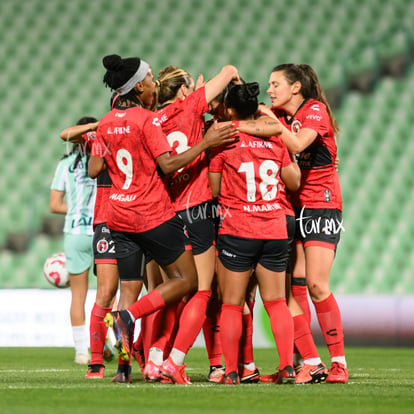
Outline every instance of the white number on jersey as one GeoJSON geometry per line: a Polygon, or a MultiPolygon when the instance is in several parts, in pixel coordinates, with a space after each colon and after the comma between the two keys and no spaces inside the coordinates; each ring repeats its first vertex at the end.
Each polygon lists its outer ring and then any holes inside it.
{"type": "Polygon", "coordinates": [[[124,173],[126,177],[125,180],[124,184],[122,188],[123,190],[127,190],[130,186],[132,181],[133,171],[133,163],[131,154],[125,149],[121,149],[117,152],[116,156],[116,160],[118,168],[124,173]]]}
{"type": "MultiPolygon", "coordinates": [[[[279,170],[278,164],[271,160],[264,160],[259,167],[259,174],[261,181],[259,185],[259,189],[263,200],[268,201],[273,200],[277,194],[277,187],[279,180],[275,178],[279,170]]],[[[256,189],[254,163],[252,162],[245,162],[240,165],[238,172],[245,173],[246,180],[247,200],[249,202],[256,202],[256,189]]]]}
{"type": "MultiPolygon", "coordinates": [[[[189,149],[188,142],[188,137],[183,133],[179,131],[174,131],[167,135],[167,139],[171,147],[174,148],[174,145],[176,145],[175,149],[178,154],[179,154],[189,149]]],[[[184,168],[180,168],[177,172],[181,172],[184,168]]]]}

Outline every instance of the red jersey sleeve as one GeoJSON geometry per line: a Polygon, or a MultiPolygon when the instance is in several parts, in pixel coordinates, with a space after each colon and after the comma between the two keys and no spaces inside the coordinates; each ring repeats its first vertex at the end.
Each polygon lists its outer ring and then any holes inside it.
{"type": "Polygon", "coordinates": [[[307,108],[306,114],[302,122],[302,128],[307,128],[316,131],[319,135],[324,136],[328,132],[330,125],[330,120],[325,105],[317,101],[313,101],[307,108]]]}
{"type": "Polygon", "coordinates": [[[171,147],[162,129],[158,119],[156,116],[148,117],[144,125],[144,128],[146,136],[146,144],[150,152],[154,159],[163,154],[168,152],[172,152],[171,147]]]}
{"type": "Polygon", "coordinates": [[[95,138],[92,142],[91,155],[96,157],[103,158],[104,158],[107,153],[108,153],[108,149],[100,131],[100,128],[98,127],[95,138]]]}

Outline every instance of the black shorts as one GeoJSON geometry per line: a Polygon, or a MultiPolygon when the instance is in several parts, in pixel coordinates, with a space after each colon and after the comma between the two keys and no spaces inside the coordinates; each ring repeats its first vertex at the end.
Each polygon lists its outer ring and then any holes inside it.
{"type": "Polygon", "coordinates": [[[217,241],[218,256],[224,266],[232,271],[239,272],[243,272],[254,268],[259,263],[267,269],[277,272],[282,272],[286,270],[288,255],[288,239],[278,240],[268,240],[244,238],[230,235],[219,235],[217,241]]]}
{"type": "Polygon", "coordinates": [[[303,243],[304,247],[315,245],[329,248],[335,251],[340,239],[340,234],[343,229],[342,211],[335,209],[312,209],[303,208],[299,209],[295,209],[296,219],[296,234],[295,238],[303,243]]]}
{"type": "Polygon", "coordinates": [[[162,266],[170,264],[176,260],[186,250],[191,250],[191,245],[188,237],[185,231],[185,226],[183,222],[178,216],[174,217],[155,228],[147,231],[138,233],[122,232],[112,230],[112,234],[115,242],[118,264],[122,257],[127,257],[133,254],[139,254],[143,253],[155,260],[158,264],[162,266]]]}
{"type": "Polygon", "coordinates": [[[212,213],[212,220],[214,224],[215,232],[215,239],[216,241],[218,236],[218,232],[221,222],[221,213],[220,215],[221,208],[217,198],[214,198],[211,203],[212,213]]]}
{"type": "Polygon", "coordinates": [[[212,215],[212,207],[210,202],[206,202],[176,213],[183,220],[192,246],[193,254],[196,255],[203,253],[215,244],[215,227],[212,215]]]}
{"type": "Polygon", "coordinates": [[[116,255],[118,267],[119,279],[122,281],[130,281],[143,280],[145,271],[145,256],[143,251],[140,246],[130,239],[128,235],[132,233],[121,232],[114,230],[110,230],[116,247],[116,255]]]}
{"type": "Polygon", "coordinates": [[[96,264],[117,264],[115,246],[111,233],[110,229],[108,228],[106,223],[99,223],[95,228],[93,238],[94,269],[94,273],[96,276],[96,264]]]}
{"type": "Polygon", "coordinates": [[[292,269],[292,267],[290,257],[295,236],[296,220],[294,216],[286,215],[287,230],[288,238],[288,255],[289,259],[288,259],[286,271],[287,273],[291,273],[292,269]]]}

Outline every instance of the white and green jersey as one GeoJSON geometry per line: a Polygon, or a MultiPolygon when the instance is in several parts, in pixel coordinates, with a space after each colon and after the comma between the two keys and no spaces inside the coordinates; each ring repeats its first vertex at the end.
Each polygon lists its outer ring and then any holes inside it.
{"type": "Polygon", "coordinates": [[[65,196],[67,205],[67,213],[65,217],[65,223],[63,231],[70,234],[80,234],[93,235],[93,230],[92,224],[96,192],[96,180],[90,178],[87,174],[85,165],[87,160],[86,154],[82,157],[74,170],[74,162],[77,156],[77,152],[61,160],[58,165],[52,182],[51,189],[65,192],[65,196]]]}

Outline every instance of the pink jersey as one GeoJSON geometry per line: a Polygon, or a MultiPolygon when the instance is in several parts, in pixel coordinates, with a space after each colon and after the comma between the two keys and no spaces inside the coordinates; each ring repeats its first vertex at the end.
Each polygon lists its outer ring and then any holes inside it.
{"type": "Polygon", "coordinates": [[[124,110],[113,110],[107,114],[100,120],[97,131],[97,136],[92,149],[92,155],[104,158],[112,181],[112,188],[109,196],[108,227],[115,230],[138,233],[153,229],[173,217],[175,213],[164,185],[157,172],[157,163],[155,158],[164,153],[172,151],[154,113],[139,107],[135,107],[124,110]]]}
{"type": "MultiPolygon", "coordinates": [[[[166,135],[169,143],[178,154],[193,146],[200,141],[203,137],[202,133],[204,125],[204,121],[203,114],[209,109],[205,96],[205,88],[203,87],[192,93],[183,100],[179,99],[172,103],[157,111],[157,116],[160,120],[162,129],[166,135]]],[[[176,172],[170,177],[165,180],[168,191],[172,201],[175,211],[180,211],[204,202],[212,198],[208,180],[208,164],[206,155],[204,152],[190,163],[176,172]]]]}
{"type": "Polygon", "coordinates": [[[307,128],[316,131],[318,135],[314,142],[307,148],[300,153],[298,163],[302,174],[300,190],[292,194],[291,201],[294,207],[338,209],[342,211],[342,198],[338,175],[334,165],[337,154],[336,140],[326,107],[323,103],[313,99],[309,99],[304,102],[295,114],[293,118],[287,119],[283,111],[276,110],[275,113],[278,118],[291,132],[295,134],[302,128],[307,128]]]}
{"type": "Polygon", "coordinates": [[[238,141],[227,148],[214,151],[209,168],[209,172],[218,172],[222,173],[219,199],[222,221],[218,234],[227,234],[241,237],[259,239],[287,239],[285,211],[280,202],[279,185],[280,179],[280,169],[291,164],[291,160],[284,144],[276,136],[266,141],[240,132],[238,141]]]}

